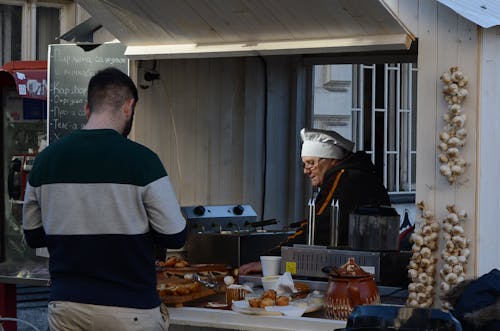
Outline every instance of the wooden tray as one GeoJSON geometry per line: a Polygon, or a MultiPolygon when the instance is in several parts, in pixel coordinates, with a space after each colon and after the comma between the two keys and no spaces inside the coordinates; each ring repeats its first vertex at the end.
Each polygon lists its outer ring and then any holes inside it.
{"type": "Polygon", "coordinates": [[[186,267],[175,268],[177,267],[157,267],[157,270],[166,272],[175,273],[195,273],[202,272],[215,271],[223,273],[228,273],[228,274],[232,273],[232,267],[228,265],[222,264],[193,264],[186,267]]]}
{"type": "Polygon", "coordinates": [[[170,295],[160,296],[160,297],[165,304],[178,307],[183,305],[184,303],[212,295],[216,293],[214,290],[204,287],[202,287],[199,291],[185,295],[181,295],[177,296],[170,295]]]}

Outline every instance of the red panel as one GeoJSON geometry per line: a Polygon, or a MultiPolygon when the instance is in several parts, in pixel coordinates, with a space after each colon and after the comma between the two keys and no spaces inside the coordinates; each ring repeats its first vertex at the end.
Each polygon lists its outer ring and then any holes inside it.
{"type": "MultiPolygon", "coordinates": [[[[0,316],[10,318],[16,318],[17,316],[16,288],[15,284],[0,284],[0,316]]],[[[5,331],[17,331],[17,323],[15,322],[5,321],[1,323],[5,331]]]]}
{"type": "Polygon", "coordinates": [[[10,86],[15,85],[20,96],[28,98],[46,100],[47,96],[47,61],[15,61],[4,64],[4,66],[0,68],[0,87],[5,86],[10,86]],[[11,77],[9,77],[4,73],[9,73],[11,77]]]}

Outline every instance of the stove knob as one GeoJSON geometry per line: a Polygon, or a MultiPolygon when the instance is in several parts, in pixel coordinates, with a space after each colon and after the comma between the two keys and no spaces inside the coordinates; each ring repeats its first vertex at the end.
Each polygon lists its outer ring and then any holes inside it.
{"type": "Polygon", "coordinates": [[[242,215],[244,211],[244,207],[240,205],[236,205],[233,209],[233,213],[236,215],[242,215]]]}
{"type": "Polygon", "coordinates": [[[206,208],[200,205],[198,206],[196,206],[193,210],[194,214],[198,216],[202,216],[204,215],[206,210],[204,209],[206,208]]]}

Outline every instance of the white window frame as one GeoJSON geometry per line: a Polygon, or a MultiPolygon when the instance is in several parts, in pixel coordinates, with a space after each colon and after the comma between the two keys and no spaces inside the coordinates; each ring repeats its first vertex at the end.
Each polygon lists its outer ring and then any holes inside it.
{"type": "Polygon", "coordinates": [[[36,47],[36,41],[37,37],[36,24],[37,7],[48,7],[60,9],[60,31],[62,32],[68,29],[75,24],[73,15],[70,15],[70,11],[74,9],[73,1],[41,1],[33,0],[29,1],[27,0],[23,1],[15,0],[0,0],[0,4],[5,5],[13,5],[22,7],[21,41],[21,60],[34,60],[37,58],[36,47]]]}
{"type": "MultiPolygon", "coordinates": [[[[416,80],[417,66],[411,63],[403,63],[394,62],[390,63],[366,65],[362,64],[352,64],[352,75],[351,84],[334,81],[330,74],[332,70],[329,64],[316,67],[312,65],[313,85],[313,92],[311,113],[313,126],[319,128],[325,128],[321,122],[324,115],[315,115],[314,100],[317,86],[315,75],[321,75],[324,81],[336,82],[330,85],[350,90],[346,94],[352,98],[350,118],[346,121],[344,115],[332,114],[333,121],[348,122],[351,133],[351,138],[356,144],[356,150],[366,150],[375,164],[375,149],[379,150],[383,158],[382,165],[378,163],[378,167],[382,166],[383,181],[392,197],[397,196],[409,196],[414,197],[415,191],[415,171],[414,167],[416,156],[416,146],[412,139],[416,127],[412,121],[412,117],[417,110],[411,97],[416,98],[416,87],[411,84],[416,80]],[[375,113],[383,114],[383,125],[385,129],[383,136],[383,146],[375,146],[375,113]],[[365,83],[371,86],[371,109],[365,109],[363,97],[365,71],[371,71],[371,80],[365,83]],[[377,102],[378,108],[376,106],[376,93],[375,88],[376,84],[383,84],[383,102],[377,102]],[[364,137],[362,127],[366,130],[369,126],[371,134],[371,146],[363,146],[364,137]],[[363,123],[363,111],[371,111],[371,123],[363,123]],[[383,68],[383,80],[376,81],[376,68],[383,68]],[[387,104],[389,99],[393,100],[392,105],[387,104]],[[392,141],[392,147],[388,145],[392,141]]],[[[340,92],[332,90],[331,93],[340,92]]]]}

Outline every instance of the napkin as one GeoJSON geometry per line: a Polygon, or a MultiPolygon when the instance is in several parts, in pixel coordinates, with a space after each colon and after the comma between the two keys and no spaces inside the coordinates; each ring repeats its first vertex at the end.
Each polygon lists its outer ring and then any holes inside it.
{"type": "Polygon", "coordinates": [[[289,306],[266,306],[264,309],[268,311],[279,312],[286,316],[290,316],[299,317],[303,315],[306,309],[305,307],[300,307],[292,305],[287,305],[289,306]]]}
{"type": "MultiPolygon", "coordinates": [[[[290,305],[286,306],[266,306],[264,309],[271,312],[279,312],[286,316],[290,316],[299,317],[303,315],[306,311],[306,307],[301,307],[290,305]]],[[[250,308],[248,301],[244,300],[234,301],[233,300],[232,305],[233,310],[246,312],[245,309],[254,309],[257,311],[263,308],[250,308]]]]}
{"type": "Polygon", "coordinates": [[[228,286],[228,289],[242,289],[248,292],[253,292],[253,289],[247,285],[232,284],[228,286]]]}
{"type": "Polygon", "coordinates": [[[294,283],[290,272],[286,272],[281,276],[279,277],[277,283],[276,287],[277,291],[276,291],[278,296],[282,295],[286,295],[288,296],[294,293],[296,293],[299,291],[294,287],[294,283]]]}

